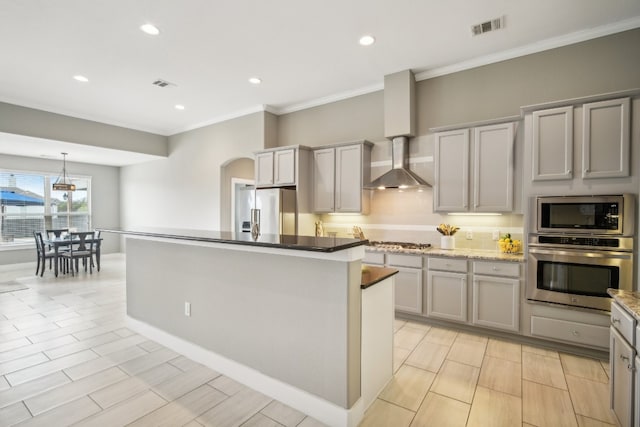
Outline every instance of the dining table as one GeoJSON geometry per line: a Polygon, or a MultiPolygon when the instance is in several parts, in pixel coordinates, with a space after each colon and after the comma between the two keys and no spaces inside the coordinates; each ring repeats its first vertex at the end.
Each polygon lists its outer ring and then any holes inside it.
{"type": "MultiPolygon", "coordinates": [[[[44,244],[49,246],[54,249],[54,273],[57,278],[59,271],[58,265],[60,249],[71,245],[79,242],[79,239],[71,240],[68,235],[63,237],[52,237],[43,239],[44,244]]],[[[95,246],[96,264],[97,270],[100,271],[100,251],[101,243],[103,239],[101,237],[97,237],[92,239],[90,237],[84,240],[88,243],[95,242],[95,246]]]]}

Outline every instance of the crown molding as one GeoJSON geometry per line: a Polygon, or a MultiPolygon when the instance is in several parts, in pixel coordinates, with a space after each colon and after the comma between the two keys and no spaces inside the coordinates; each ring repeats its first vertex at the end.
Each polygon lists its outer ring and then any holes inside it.
{"type": "Polygon", "coordinates": [[[279,108],[275,108],[276,114],[280,115],[294,112],[335,102],[366,94],[382,90],[384,89],[383,82],[364,87],[331,95],[325,97],[307,101],[300,103],[287,105],[279,108]]]}
{"type": "Polygon", "coordinates": [[[184,127],[176,128],[167,134],[169,136],[197,129],[222,122],[260,112],[268,111],[273,113],[272,108],[263,104],[240,110],[223,115],[215,117],[206,121],[193,124],[184,127]]]}

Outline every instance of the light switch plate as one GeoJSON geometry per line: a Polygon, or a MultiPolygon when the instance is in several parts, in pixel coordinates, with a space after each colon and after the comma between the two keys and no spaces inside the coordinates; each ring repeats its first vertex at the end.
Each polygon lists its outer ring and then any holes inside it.
{"type": "Polygon", "coordinates": [[[190,317],[191,315],[191,306],[190,302],[185,302],[184,311],[185,316],[190,317]]]}

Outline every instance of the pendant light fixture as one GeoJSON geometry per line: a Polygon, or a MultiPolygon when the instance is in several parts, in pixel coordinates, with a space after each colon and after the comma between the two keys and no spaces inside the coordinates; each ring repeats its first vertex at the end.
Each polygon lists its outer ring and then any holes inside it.
{"type": "Polygon", "coordinates": [[[61,173],[58,177],[56,181],[52,186],[54,191],[75,191],[76,187],[67,176],[66,171],[66,155],[69,153],[62,152],[63,158],[63,168],[61,173]]]}

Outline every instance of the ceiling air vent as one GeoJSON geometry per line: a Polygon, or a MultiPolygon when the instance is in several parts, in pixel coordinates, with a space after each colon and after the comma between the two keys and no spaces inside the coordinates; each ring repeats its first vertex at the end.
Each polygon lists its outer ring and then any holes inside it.
{"type": "Polygon", "coordinates": [[[162,79],[156,79],[152,84],[157,86],[160,87],[175,86],[173,87],[178,86],[175,84],[162,79]]]}
{"type": "Polygon", "coordinates": [[[500,16],[502,17],[497,18],[472,26],[471,29],[472,35],[475,36],[492,31],[498,30],[504,28],[504,24],[505,16],[500,16]]]}

